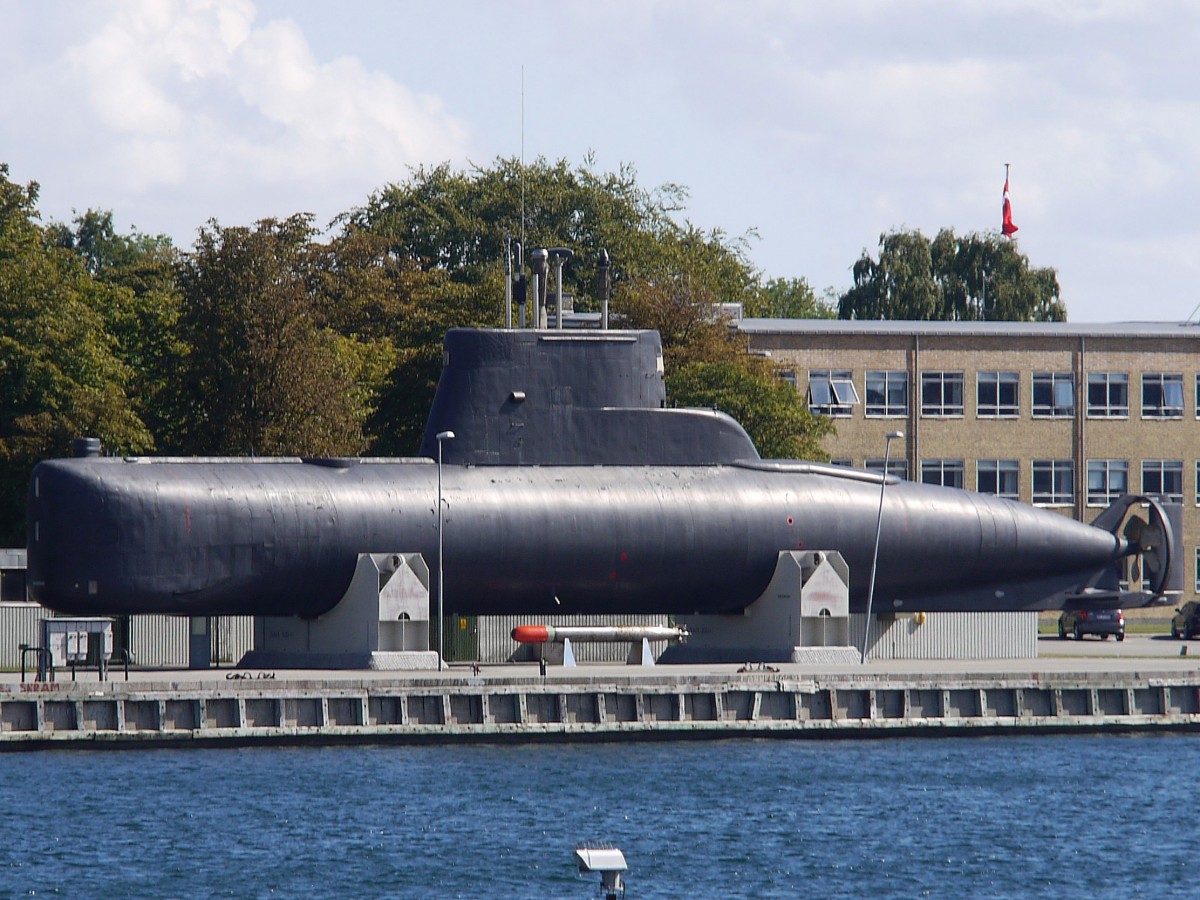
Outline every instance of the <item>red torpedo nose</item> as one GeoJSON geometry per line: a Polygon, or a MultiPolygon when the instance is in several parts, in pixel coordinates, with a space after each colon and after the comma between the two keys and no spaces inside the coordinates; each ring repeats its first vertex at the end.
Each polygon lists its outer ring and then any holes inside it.
{"type": "Polygon", "coordinates": [[[540,644],[548,642],[550,637],[549,628],[544,625],[523,625],[514,627],[510,635],[514,641],[524,644],[540,644]]]}

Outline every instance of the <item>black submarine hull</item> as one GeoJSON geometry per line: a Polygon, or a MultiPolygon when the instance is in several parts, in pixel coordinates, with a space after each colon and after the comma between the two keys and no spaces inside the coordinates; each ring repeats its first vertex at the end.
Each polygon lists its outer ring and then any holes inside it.
{"type": "MultiPolygon", "coordinates": [[[[875,474],[817,464],[751,460],[730,465],[442,467],[444,600],[446,611],[461,614],[727,613],[742,610],[763,594],[782,550],[839,550],[850,565],[852,610],[865,610],[881,487],[883,503],[874,608],[1007,610],[1059,608],[1083,590],[1115,590],[1128,545],[1116,534],[1041,509],[981,494],[890,479],[884,487],[875,474]]],[[[41,462],[30,486],[28,579],[31,597],[52,610],[79,615],[155,613],[320,616],[341,600],[361,552],[420,552],[433,572],[437,567],[438,466],[428,460],[368,461],[106,459],[93,457],[41,462]]]]}

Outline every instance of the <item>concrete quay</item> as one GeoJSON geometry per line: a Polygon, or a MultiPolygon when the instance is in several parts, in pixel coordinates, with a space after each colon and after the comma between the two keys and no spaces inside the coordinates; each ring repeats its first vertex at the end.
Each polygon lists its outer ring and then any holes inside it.
{"type": "Polygon", "coordinates": [[[1135,732],[1200,730],[1200,646],[1134,634],[1123,642],[1039,640],[1038,659],[869,661],[863,665],[772,664],[548,667],[543,677],[536,663],[406,672],[224,669],[135,671],[112,670],[105,682],[94,672],[59,672],[57,682],[21,682],[18,673],[0,674],[0,751],[57,747],[197,746],[301,743],[671,739],[743,736],[836,737],[1063,732],[1135,732]],[[1180,655],[1182,648],[1195,646],[1196,656],[1180,655]]]}

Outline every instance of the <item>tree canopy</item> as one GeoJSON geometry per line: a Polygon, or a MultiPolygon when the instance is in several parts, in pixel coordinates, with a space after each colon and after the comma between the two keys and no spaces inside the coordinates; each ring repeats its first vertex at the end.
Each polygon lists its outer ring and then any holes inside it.
{"type": "Polygon", "coordinates": [[[838,317],[845,319],[882,319],[966,321],[1065,321],[1066,315],[1055,270],[1048,268],[1031,268],[1028,258],[1017,251],[1015,243],[997,234],[970,234],[958,237],[951,229],[942,229],[932,242],[918,231],[895,231],[880,236],[878,259],[873,259],[865,250],[853,268],[853,286],[838,300],[838,317]]]}

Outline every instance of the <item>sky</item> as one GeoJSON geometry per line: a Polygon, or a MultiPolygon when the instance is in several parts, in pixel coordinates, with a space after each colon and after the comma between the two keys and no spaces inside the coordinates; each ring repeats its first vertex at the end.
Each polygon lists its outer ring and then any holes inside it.
{"type": "Polygon", "coordinates": [[[818,293],[849,289],[853,263],[892,230],[998,232],[1007,163],[1018,248],[1033,266],[1056,269],[1070,322],[1195,321],[1200,296],[1200,4],[1185,0],[738,0],[507,0],[0,0],[0,158],[13,182],[38,182],[42,221],[67,222],[87,209],[110,210],[118,230],[168,235],[186,250],[209,219],[230,227],[307,211],[322,226],[420,166],[489,167],[499,158],[547,159],[607,172],[631,165],[642,188],[684,185],[689,201],[677,219],[746,240],[748,256],[765,278],[805,278],[818,293]]]}

